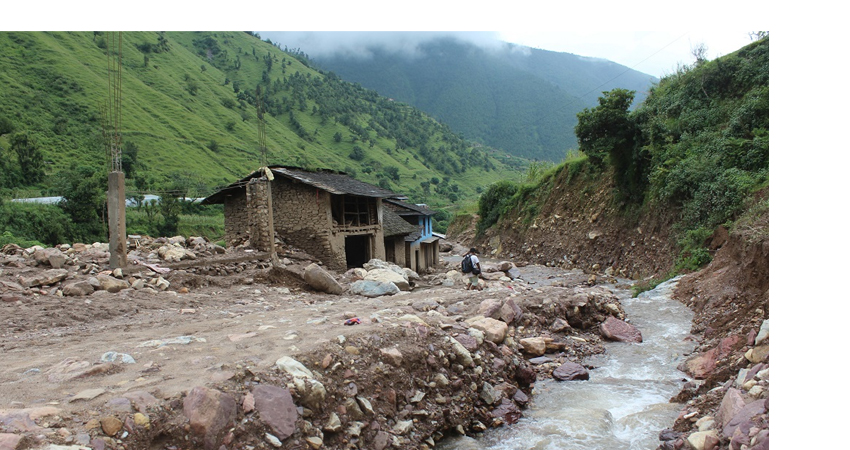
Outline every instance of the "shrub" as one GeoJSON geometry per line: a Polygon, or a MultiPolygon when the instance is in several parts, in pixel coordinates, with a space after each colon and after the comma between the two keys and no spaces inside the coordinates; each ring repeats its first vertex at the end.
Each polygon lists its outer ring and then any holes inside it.
{"type": "Polygon", "coordinates": [[[518,190],[518,185],[511,181],[506,180],[495,183],[487,188],[479,199],[479,221],[477,225],[477,234],[480,235],[489,227],[497,223],[499,217],[503,214],[505,206],[508,205],[511,199],[518,190]]]}

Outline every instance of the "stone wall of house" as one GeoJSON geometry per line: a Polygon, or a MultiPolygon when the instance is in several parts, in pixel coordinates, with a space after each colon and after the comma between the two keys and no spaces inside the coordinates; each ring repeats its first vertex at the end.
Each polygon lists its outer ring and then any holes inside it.
{"type": "Polygon", "coordinates": [[[244,192],[240,192],[240,195],[229,196],[225,198],[224,205],[225,229],[225,237],[226,247],[233,247],[242,243],[246,240],[250,238],[250,220],[246,202],[246,197],[244,192]]]}
{"type": "MultiPolygon", "coordinates": [[[[394,250],[394,261],[390,261],[401,267],[406,267],[405,248],[404,236],[400,236],[389,239],[385,239],[385,245],[392,245],[394,250]]],[[[389,255],[389,250],[385,252],[389,255]]]]}
{"type": "Polygon", "coordinates": [[[345,269],[345,262],[344,239],[341,245],[335,245],[332,241],[331,228],[332,224],[330,208],[331,194],[323,190],[281,177],[275,179],[273,187],[274,218],[275,230],[288,244],[293,245],[318,258],[334,270],[345,269]]]}

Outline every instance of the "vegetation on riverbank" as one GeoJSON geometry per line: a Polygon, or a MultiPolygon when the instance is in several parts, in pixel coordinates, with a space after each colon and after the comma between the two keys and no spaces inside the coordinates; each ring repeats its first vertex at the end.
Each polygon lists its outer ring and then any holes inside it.
{"type": "Polygon", "coordinates": [[[678,271],[693,270],[711,261],[707,240],[718,225],[727,225],[744,212],[749,200],[759,191],[769,185],[769,37],[765,37],[731,54],[710,62],[700,58],[691,66],[682,67],[674,74],[663,78],[639,108],[629,111],[635,92],[618,89],[606,92],[598,106],[579,113],[576,131],[582,156],[571,158],[536,178],[521,184],[503,181],[490,186],[479,202],[479,237],[504,215],[521,216],[526,224],[532,223],[547,202],[553,202],[549,195],[555,180],[586,178],[588,188],[607,175],[613,179],[615,209],[626,219],[661,211],[674,219],[673,229],[680,250],[674,269],[678,271]]]}

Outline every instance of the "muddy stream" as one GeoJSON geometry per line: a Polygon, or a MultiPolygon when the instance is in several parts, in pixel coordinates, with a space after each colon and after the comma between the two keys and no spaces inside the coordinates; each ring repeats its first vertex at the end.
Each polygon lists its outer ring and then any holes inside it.
{"type": "Polygon", "coordinates": [[[620,297],[629,321],[642,332],[643,342],[638,344],[607,343],[605,353],[588,362],[597,368],[590,371],[590,380],[563,382],[549,380],[537,383],[533,392],[533,399],[523,418],[514,425],[491,430],[476,438],[466,436],[446,438],[438,446],[438,450],[470,450],[489,449],[512,450],[651,450],[659,447],[659,431],[672,426],[682,406],[668,401],[680,391],[688,376],[676,369],[684,356],[693,350],[694,344],[687,339],[693,314],[687,307],[671,298],[677,279],[673,279],[633,299],[629,291],[608,287],[620,297]]]}

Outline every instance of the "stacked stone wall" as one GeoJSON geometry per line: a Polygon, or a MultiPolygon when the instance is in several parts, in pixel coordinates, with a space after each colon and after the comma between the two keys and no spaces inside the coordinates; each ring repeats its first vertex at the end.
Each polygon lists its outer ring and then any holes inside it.
{"type": "Polygon", "coordinates": [[[227,247],[232,247],[240,244],[244,241],[250,238],[250,222],[245,193],[241,191],[240,195],[230,196],[226,197],[224,203],[225,229],[225,241],[227,247]]]}
{"type": "Polygon", "coordinates": [[[330,268],[336,270],[345,269],[344,237],[341,245],[335,245],[331,231],[332,225],[330,209],[331,194],[323,190],[286,179],[277,178],[273,187],[274,217],[275,231],[289,243],[320,259],[330,268]]]}

